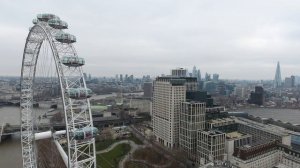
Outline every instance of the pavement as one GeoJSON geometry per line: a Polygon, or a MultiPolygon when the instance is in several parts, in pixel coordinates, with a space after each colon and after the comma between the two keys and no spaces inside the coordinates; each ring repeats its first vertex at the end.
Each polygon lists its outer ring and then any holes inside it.
{"type": "Polygon", "coordinates": [[[119,163],[119,168],[124,168],[124,165],[125,163],[131,156],[138,148],[144,147],[144,145],[138,145],[133,142],[134,141],[130,141],[131,149],[123,158],[119,163]]]}
{"type": "Polygon", "coordinates": [[[118,142],[117,142],[111,145],[107,148],[103,150],[95,152],[97,153],[95,154],[100,154],[108,152],[115,148],[117,145],[122,144],[129,144],[131,147],[130,151],[127,153],[119,163],[119,168],[123,168],[126,161],[127,160],[128,160],[132,153],[133,153],[139,148],[144,147],[144,145],[137,145],[134,141],[128,140],[123,140],[118,142]]]}
{"type": "Polygon", "coordinates": [[[141,145],[134,144],[136,143],[130,140],[122,140],[120,141],[115,143],[111,145],[107,148],[103,150],[97,151],[96,154],[99,154],[108,152],[116,147],[117,145],[127,143],[125,144],[129,144],[131,146],[131,150],[133,148],[139,148],[137,147],[141,145]]]}

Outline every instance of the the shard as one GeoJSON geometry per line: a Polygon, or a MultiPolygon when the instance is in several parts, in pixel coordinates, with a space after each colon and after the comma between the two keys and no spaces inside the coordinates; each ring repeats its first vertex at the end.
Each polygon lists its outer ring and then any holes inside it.
{"type": "Polygon", "coordinates": [[[281,75],[280,65],[278,61],[275,75],[274,84],[274,88],[278,88],[282,86],[282,82],[281,75]]]}

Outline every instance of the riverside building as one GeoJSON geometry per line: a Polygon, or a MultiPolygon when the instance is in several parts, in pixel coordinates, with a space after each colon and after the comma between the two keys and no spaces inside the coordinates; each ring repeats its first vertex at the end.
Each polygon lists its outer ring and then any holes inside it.
{"type": "Polygon", "coordinates": [[[197,78],[191,77],[168,76],[166,77],[157,77],[153,84],[153,95],[152,112],[153,118],[152,116],[153,131],[157,141],[166,146],[170,148],[178,147],[179,143],[179,120],[181,103],[186,101],[186,91],[196,91],[198,87],[197,86],[197,78]]]}

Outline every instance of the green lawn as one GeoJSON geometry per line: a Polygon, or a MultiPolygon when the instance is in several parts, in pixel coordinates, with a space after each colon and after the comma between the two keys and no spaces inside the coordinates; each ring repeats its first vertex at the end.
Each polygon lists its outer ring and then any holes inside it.
{"type": "Polygon", "coordinates": [[[115,147],[115,148],[108,152],[100,154],[97,154],[96,159],[97,157],[97,165],[100,165],[101,168],[117,168],[119,162],[122,158],[124,156],[129,152],[131,148],[130,145],[126,144],[120,144],[115,147]]]}
{"type": "Polygon", "coordinates": [[[104,150],[105,149],[114,143],[120,141],[118,140],[110,139],[108,140],[107,140],[96,142],[96,151],[104,150]]]}

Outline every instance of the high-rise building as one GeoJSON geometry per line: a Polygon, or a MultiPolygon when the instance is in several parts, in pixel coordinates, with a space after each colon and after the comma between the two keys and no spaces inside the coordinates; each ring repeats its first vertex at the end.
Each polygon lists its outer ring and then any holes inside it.
{"type": "Polygon", "coordinates": [[[197,70],[196,66],[194,66],[192,72],[192,77],[197,77],[197,70]]]}
{"type": "Polygon", "coordinates": [[[197,160],[196,162],[201,165],[207,164],[207,163],[216,161],[220,161],[224,160],[225,154],[225,146],[226,134],[222,132],[218,131],[211,130],[209,131],[198,131],[197,134],[198,134],[197,141],[197,160]]]}
{"type": "Polygon", "coordinates": [[[205,75],[205,81],[211,81],[211,75],[207,73],[205,75]]]}
{"type": "Polygon", "coordinates": [[[219,78],[219,74],[213,74],[213,80],[214,82],[218,82],[219,78]]]}
{"type": "Polygon", "coordinates": [[[282,86],[282,82],[281,75],[280,65],[278,61],[275,75],[274,84],[274,88],[278,88],[282,86]]]}
{"type": "Polygon", "coordinates": [[[197,75],[196,78],[197,76],[197,81],[200,82],[201,80],[201,73],[199,68],[197,71],[197,75]]]}
{"type": "Polygon", "coordinates": [[[123,82],[123,76],[124,75],[120,74],[120,81],[123,82]]]}
{"type": "Polygon", "coordinates": [[[170,148],[177,147],[179,143],[179,123],[180,109],[181,103],[186,101],[186,91],[193,91],[197,90],[197,79],[189,77],[176,77],[172,76],[170,77],[158,77],[153,83],[153,94],[152,113],[153,131],[157,141],[166,146],[170,148]]]}
{"type": "Polygon", "coordinates": [[[253,92],[251,92],[250,97],[251,98],[247,101],[251,104],[255,104],[260,106],[264,104],[264,91],[263,87],[259,86],[256,86],[255,89],[255,91],[253,92]]]}
{"type": "Polygon", "coordinates": [[[284,85],[286,88],[290,88],[295,87],[295,76],[290,76],[292,77],[286,77],[285,80],[284,85]]]}
{"type": "Polygon", "coordinates": [[[196,159],[196,155],[197,135],[197,131],[201,131],[205,129],[205,117],[206,103],[202,102],[196,102],[193,101],[189,102],[182,102],[181,105],[180,120],[179,141],[179,145],[181,149],[185,152],[190,160],[195,161],[196,159]]]}
{"type": "Polygon", "coordinates": [[[143,86],[144,96],[144,97],[149,98],[153,97],[152,96],[152,82],[145,82],[143,86]]]}
{"type": "Polygon", "coordinates": [[[240,86],[236,86],[234,89],[234,95],[238,97],[239,98],[245,98],[245,92],[246,92],[244,87],[240,86]]]}
{"type": "Polygon", "coordinates": [[[187,70],[183,68],[175,68],[177,69],[172,69],[171,71],[171,75],[175,77],[186,77],[187,75],[187,70]]]}

